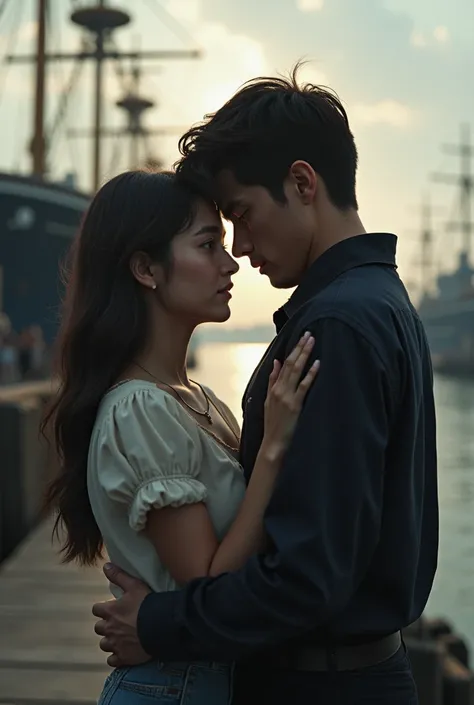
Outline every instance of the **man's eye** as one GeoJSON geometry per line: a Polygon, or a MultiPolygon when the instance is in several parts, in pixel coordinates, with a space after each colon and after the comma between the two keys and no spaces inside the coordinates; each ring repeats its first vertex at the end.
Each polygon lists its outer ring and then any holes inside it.
{"type": "Polygon", "coordinates": [[[243,212],[239,214],[235,213],[233,215],[236,220],[242,223],[247,223],[247,217],[249,213],[249,209],[248,208],[243,211],[243,212]]]}

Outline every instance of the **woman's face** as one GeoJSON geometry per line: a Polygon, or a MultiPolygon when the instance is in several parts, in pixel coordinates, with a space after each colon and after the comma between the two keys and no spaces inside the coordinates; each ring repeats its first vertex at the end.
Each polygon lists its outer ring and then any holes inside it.
{"type": "Polygon", "coordinates": [[[171,268],[168,276],[158,287],[161,300],[170,313],[188,320],[190,324],[195,325],[206,322],[222,322],[228,319],[230,315],[229,303],[231,296],[230,289],[232,285],[231,278],[240,267],[224,248],[224,230],[222,222],[216,210],[204,201],[199,201],[194,220],[187,229],[175,237],[171,246],[171,268]]]}

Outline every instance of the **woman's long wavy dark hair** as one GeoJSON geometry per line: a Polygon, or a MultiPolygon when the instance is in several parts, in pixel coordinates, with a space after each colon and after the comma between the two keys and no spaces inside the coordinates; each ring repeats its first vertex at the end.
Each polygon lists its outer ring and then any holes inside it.
{"type": "Polygon", "coordinates": [[[42,423],[42,432],[53,439],[59,459],[59,473],[47,490],[46,505],[57,512],[54,531],[58,537],[61,526],[66,530],[62,546],[63,562],[77,561],[84,565],[94,564],[102,555],[102,538],[91,508],[87,486],[87,462],[90,439],[100,400],[145,346],[147,332],[147,308],[142,289],[131,272],[130,261],[132,254],[138,251],[146,252],[153,261],[170,266],[170,246],[173,238],[191,224],[194,218],[198,194],[185,189],[171,172],[131,171],[115,177],[100,189],[91,203],[71,249],[69,266],[66,272],[66,291],[57,351],[56,374],[61,385],[42,423]]]}

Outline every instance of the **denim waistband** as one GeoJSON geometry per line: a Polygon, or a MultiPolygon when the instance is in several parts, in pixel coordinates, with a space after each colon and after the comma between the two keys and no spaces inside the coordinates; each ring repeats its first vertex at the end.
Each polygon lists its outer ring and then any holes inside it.
{"type": "Polygon", "coordinates": [[[227,662],[203,661],[170,662],[154,661],[154,663],[167,670],[182,671],[186,671],[191,666],[203,668],[220,672],[229,672],[234,664],[227,662]]]}

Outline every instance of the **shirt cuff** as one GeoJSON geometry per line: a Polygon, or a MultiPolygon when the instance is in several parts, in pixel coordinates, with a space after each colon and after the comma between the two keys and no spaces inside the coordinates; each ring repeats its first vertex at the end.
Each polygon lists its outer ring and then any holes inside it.
{"type": "Polygon", "coordinates": [[[137,620],[137,634],[142,647],[150,656],[163,660],[181,660],[185,658],[183,645],[180,638],[181,631],[177,617],[177,607],[179,599],[179,590],[160,593],[151,593],[146,596],[139,609],[137,620]]]}

